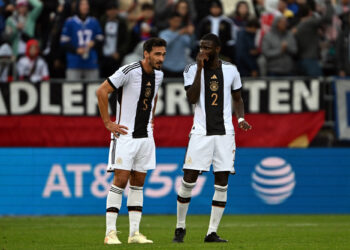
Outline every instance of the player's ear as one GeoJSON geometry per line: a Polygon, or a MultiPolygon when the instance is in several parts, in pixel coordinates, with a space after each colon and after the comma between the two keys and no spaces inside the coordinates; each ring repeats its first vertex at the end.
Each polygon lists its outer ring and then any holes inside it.
{"type": "Polygon", "coordinates": [[[144,50],[143,54],[144,58],[147,58],[149,55],[148,51],[144,50]]]}
{"type": "Polygon", "coordinates": [[[216,48],[216,53],[219,54],[221,50],[221,47],[219,46],[217,47],[216,48]]]}

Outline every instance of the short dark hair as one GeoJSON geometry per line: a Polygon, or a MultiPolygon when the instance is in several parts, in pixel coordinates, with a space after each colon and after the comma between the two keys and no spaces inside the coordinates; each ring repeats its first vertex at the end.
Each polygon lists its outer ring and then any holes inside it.
{"type": "Polygon", "coordinates": [[[166,47],[167,44],[165,40],[160,38],[154,38],[156,37],[152,38],[151,38],[146,41],[143,46],[143,51],[151,52],[153,47],[166,47]]]}
{"type": "Polygon", "coordinates": [[[311,9],[309,5],[307,4],[302,4],[299,6],[298,15],[298,16],[302,18],[303,17],[305,17],[309,15],[311,9]]]}
{"type": "Polygon", "coordinates": [[[179,17],[182,18],[182,17],[178,12],[174,11],[170,13],[169,18],[170,19],[175,17],[179,17]]]}
{"type": "Polygon", "coordinates": [[[152,4],[148,3],[144,3],[141,5],[141,9],[142,11],[145,10],[154,10],[154,6],[152,4]]]}
{"type": "Polygon", "coordinates": [[[200,39],[203,40],[212,41],[216,47],[221,47],[221,42],[218,36],[212,33],[209,33],[205,35],[200,39]]]}

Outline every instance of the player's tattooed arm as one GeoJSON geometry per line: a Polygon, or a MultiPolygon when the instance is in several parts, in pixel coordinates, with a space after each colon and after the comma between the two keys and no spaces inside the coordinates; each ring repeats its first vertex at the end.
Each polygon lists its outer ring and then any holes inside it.
{"type": "Polygon", "coordinates": [[[96,91],[96,95],[98,99],[98,105],[100,113],[100,115],[103,121],[105,126],[110,132],[114,134],[115,137],[119,137],[119,134],[127,134],[127,131],[125,131],[129,129],[125,126],[117,124],[111,121],[110,118],[108,111],[108,95],[114,91],[113,87],[105,80],[96,91]]]}
{"type": "Polygon", "coordinates": [[[208,60],[208,56],[205,54],[201,52],[199,52],[196,59],[197,63],[197,69],[195,77],[193,83],[189,89],[186,92],[187,97],[190,103],[193,104],[197,103],[200,95],[201,83],[201,73],[204,66],[204,63],[205,59],[207,61],[208,60]]]}
{"type": "Polygon", "coordinates": [[[239,90],[232,92],[232,93],[234,108],[237,119],[239,119],[239,121],[238,126],[239,124],[239,128],[243,129],[245,131],[250,130],[252,127],[248,122],[244,120],[244,109],[244,104],[241,95],[241,90],[239,90]],[[241,119],[239,118],[243,118],[243,119],[241,119]]]}

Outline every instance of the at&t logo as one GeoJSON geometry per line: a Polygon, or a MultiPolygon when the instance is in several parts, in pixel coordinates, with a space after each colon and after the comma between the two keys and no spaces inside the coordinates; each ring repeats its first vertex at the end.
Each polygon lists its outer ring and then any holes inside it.
{"type": "Polygon", "coordinates": [[[283,159],[278,157],[269,157],[263,159],[255,168],[252,174],[252,186],[256,193],[258,197],[262,199],[265,203],[271,205],[275,205],[283,203],[288,197],[292,195],[296,183],[295,180],[295,175],[290,164],[283,159]]]}

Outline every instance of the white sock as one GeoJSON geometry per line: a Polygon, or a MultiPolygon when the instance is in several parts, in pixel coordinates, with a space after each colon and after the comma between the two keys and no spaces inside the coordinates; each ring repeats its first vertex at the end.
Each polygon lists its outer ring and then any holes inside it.
{"type": "Polygon", "coordinates": [[[214,185],[215,190],[212,203],[212,207],[210,219],[209,228],[207,234],[208,235],[213,232],[217,232],[217,230],[221,220],[223,214],[227,199],[227,185],[225,186],[214,185]]]}
{"type": "Polygon", "coordinates": [[[119,211],[121,206],[122,200],[122,194],[124,189],[118,187],[112,184],[109,192],[107,196],[106,209],[106,235],[112,230],[116,230],[116,222],[119,211]]]}
{"type": "Polygon", "coordinates": [[[186,218],[189,205],[191,198],[191,193],[196,183],[188,183],[183,180],[182,180],[177,199],[177,223],[176,228],[186,228],[186,218]]]}
{"type": "Polygon", "coordinates": [[[127,202],[127,205],[129,213],[129,236],[134,236],[135,232],[139,232],[139,228],[142,215],[143,201],[143,187],[133,186],[129,186],[129,190],[127,202]]]}

